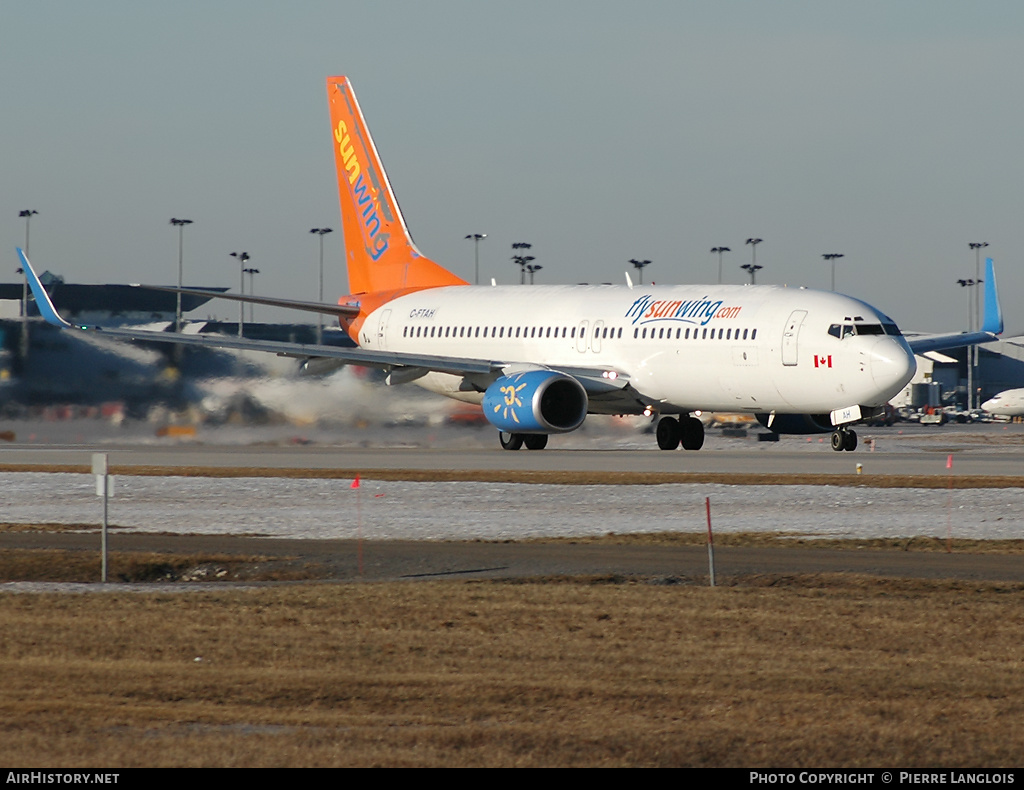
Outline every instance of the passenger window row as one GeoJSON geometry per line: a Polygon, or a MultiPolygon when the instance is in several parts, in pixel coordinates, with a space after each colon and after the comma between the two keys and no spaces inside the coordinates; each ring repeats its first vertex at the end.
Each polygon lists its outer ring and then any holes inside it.
{"type": "MultiPolygon", "coordinates": [[[[740,328],[718,328],[716,333],[716,328],[691,328],[686,328],[676,327],[674,333],[674,340],[705,340],[709,339],[742,340],[756,340],[756,329],[742,328],[742,335],[740,328]]],[[[634,328],[634,339],[673,339],[673,329],[661,327],[657,328],[651,327],[649,336],[647,328],[634,328]]]]}
{"type": "MultiPolygon", "coordinates": [[[[544,338],[576,338],[578,333],[581,338],[586,336],[586,327],[566,327],[506,327],[469,327],[405,326],[403,330],[403,337],[456,338],[544,338]]],[[[596,331],[604,339],[621,339],[623,329],[604,327],[596,331]]]]}
{"type": "MultiPolygon", "coordinates": [[[[522,339],[547,338],[576,338],[578,332],[580,339],[586,336],[586,327],[481,327],[421,326],[407,326],[403,328],[403,337],[410,338],[518,338],[522,339]]],[[[757,329],[723,328],[674,328],[638,328],[634,329],[634,339],[671,339],[682,340],[756,340],[757,329]]],[[[595,330],[600,339],[621,339],[623,334],[622,327],[602,327],[595,330]]],[[[829,333],[834,334],[831,327],[829,333]]]]}

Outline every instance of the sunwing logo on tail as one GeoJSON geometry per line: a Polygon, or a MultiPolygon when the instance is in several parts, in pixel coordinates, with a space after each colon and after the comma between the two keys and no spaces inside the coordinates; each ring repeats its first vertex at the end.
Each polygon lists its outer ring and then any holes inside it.
{"type": "Polygon", "coordinates": [[[339,121],[335,130],[334,135],[353,198],[362,219],[362,230],[368,253],[374,261],[378,260],[389,247],[389,234],[381,232],[381,222],[380,217],[383,213],[379,201],[379,189],[370,184],[369,173],[364,176],[360,162],[355,153],[345,121],[339,121]]]}

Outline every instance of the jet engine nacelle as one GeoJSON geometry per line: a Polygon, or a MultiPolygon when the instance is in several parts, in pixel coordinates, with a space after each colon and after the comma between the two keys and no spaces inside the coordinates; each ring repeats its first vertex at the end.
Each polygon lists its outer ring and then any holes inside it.
{"type": "Polygon", "coordinates": [[[760,413],[755,415],[759,423],[763,426],[774,432],[782,434],[803,434],[826,433],[834,431],[836,427],[831,424],[830,414],[776,414],[770,426],[768,424],[770,414],[760,413]]]}
{"type": "Polygon", "coordinates": [[[578,380],[566,374],[544,370],[532,370],[498,378],[488,387],[483,396],[482,405],[486,419],[501,431],[512,433],[531,434],[567,433],[577,429],[583,422],[587,414],[588,398],[585,390],[578,380]]]}

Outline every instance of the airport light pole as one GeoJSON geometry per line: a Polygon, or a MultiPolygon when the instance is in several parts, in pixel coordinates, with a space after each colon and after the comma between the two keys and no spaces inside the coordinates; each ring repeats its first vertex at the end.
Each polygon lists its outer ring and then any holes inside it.
{"type": "MultiPolygon", "coordinates": [[[[244,284],[245,262],[251,258],[247,252],[233,252],[229,254],[238,259],[240,266],[240,292],[244,296],[244,284]]],[[[238,336],[243,337],[244,313],[244,302],[239,302],[239,313],[238,336]]]]}
{"type": "Polygon", "coordinates": [[[759,238],[748,238],[745,243],[746,245],[750,245],[752,250],[752,260],[751,265],[757,268],[761,268],[756,266],[756,249],[758,244],[762,243],[763,239],[759,238]]]}
{"type": "Polygon", "coordinates": [[[750,277],[750,284],[752,285],[756,284],[756,272],[764,267],[754,264],[744,264],[740,267],[744,270],[747,271],[750,277]]]}
{"type": "MultiPolygon", "coordinates": [[[[969,248],[975,252],[975,282],[978,283],[982,282],[980,275],[980,254],[982,249],[988,247],[990,243],[984,242],[979,243],[969,243],[969,248]]],[[[977,294],[975,296],[975,315],[977,319],[980,319],[980,306],[977,294]]],[[[968,327],[970,331],[974,331],[977,327],[972,325],[968,327]]],[[[978,322],[980,326],[980,320],[978,322]]]]}
{"type": "Polygon", "coordinates": [[[528,243],[517,242],[511,245],[515,253],[512,257],[513,262],[520,266],[521,272],[521,285],[525,284],[526,265],[531,261],[534,260],[534,256],[529,256],[515,251],[524,251],[532,249],[532,244],[528,243]]]}
{"type": "MultiPolygon", "coordinates": [[[[322,305],[324,298],[323,292],[324,288],[323,264],[324,258],[324,235],[333,232],[331,228],[312,228],[309,233],[319,235],[319,281],[318,300],[322,305]]],[[[323,335],[323,314],[318,314],[318,322],[317,343],[322,345],[323,335]]]]}
{"type": "Polygon", "coordinates": [[[184,227],[193,223],[191,219],[172,218],[169,223],[178,228],[179,243],[178,246],[178,289],[176,304],[176,310],[175,331],[180,333],[182,324],[182,295],[179,290],[183,287],[183,233],[184,227]]]}
{"type": "Polygon", "coordinates": [[[834,253],[822,254],[823,259],[831,263],[831,291],[835,293],[835,263],[837,259],[845,257],[844,254],[834,253]]]}
{"type": "MultiPolygon", "coordinates": [[[[27,355],[29,343],[27,318],[27,299],[28,295],[27,274],[20,266],[18,272],[23,275],[22,301],[21,308],[21,321],[20,354],[23,360],[27,355]]],[[[38,210],[20,210],[18,216],[25,219],[25,241],[24,252],[26,257],[30,257],[30,221],[32,216],[38,214],[38,210]]]]}
{"type": "MultiPolygon", "coordinates": [[[[250,276],[250,295],[255,296],[254,283],[254,279],[255,275],[260,273],[260,270],[255,268],[246,268],[242,271],[250,276]]],[[[250,302],[250,322],[254,323],[254,304],[250,302]]]]}
{"type": "Polygon", "coordinates": [[[470,234],[465,236],[465,240],[473,240],[475,249],[475,275],[474,284],[479,285],[479,242],[483,239],[487,237],[487,234],[470,234]]]}
{"type": "Polygon", "coordinates": [[[535,260],[534,256],[527,256],[517,255],[512,258],[513,262],[520,266],[521,272],[521,285],[525,284],[526,271],[531,261],[535,260]]]}
{"type": "MultiPolygon", "coordinates": [[[[21,210],[18,216],[25,219],[25,241],[24,250],[26,258],[30,256],[30,221],[32,216],[40,213],[35,210],[21,210]]],[[[23,274],[22,308],[21,313],[23,318],[27,317],[27,294],[28,290],[27,283],[27,274],[19,267],[18,272],[23,274]]]]}
{"type": "MultiPolygon", "coordinates": [[[[967,409],[969,412],[973,407],[973,373],[971,356],[973,348],[969,345],[967,348],[967,409]]],[[[974,304],[973,299],[973,293],[968,289],[968,325],[969,331],[973,329],[974,322],[973,313],[974,304]]],[[[957,279],[957,284],[964,288],[970,289],[979,284],[981,280],[971,279],[957,279]]]]}
{"type": "Polygon", "coordinates": [[[731,252],[730,248],[722,246],[711,248],[710,252],[718,255],[718,284],[722,284],[722,278],[723,274],[722,267],[722,255],[726,252],[731,252]]]}
{"type": "Polygon", "coordinates": [[[629,262],[637,271],[639,279],[639,284],[643,285],[643,277],[642,272],[644,268],[653,262],[650,260],[646,260],[630,259],[629,262]]]}
{"type": "Polygon", "coordinates": [[[26,257],[28,257],[30,253],[30,220],[33,215],[38,215],[38,210],[21,210],[18,217],[26,219],[25,244],[24,249],[26,257]]]}
{"type": "MultiPolygon", "coordinates": [[[[975,279],[979,285],[982,281],[980,277],[980,256],[981,250],[989,246],[989,242],[982,242],[978,243],[969,243],[969,248],[975,251],[976,274],[975,279]]],[[[978,360],[979,362],[979,347],[976,345],[968,348],[968,353],[972,360],[975,376],[978,380],[976,385],[981,389],[978,360]]],[[[981,323],[980,289],[976,289],[974,293],[976,328],[980,331],[981,323]]],[[[974,394],[972,390],[969,396],[968,409],[974,408],[973,403],[974,394]]],[[[980,396],[977,403],[980,407],[980,396]]],[[[974,329],[974,327],[969,327],[969,329],[974,329]]]]}

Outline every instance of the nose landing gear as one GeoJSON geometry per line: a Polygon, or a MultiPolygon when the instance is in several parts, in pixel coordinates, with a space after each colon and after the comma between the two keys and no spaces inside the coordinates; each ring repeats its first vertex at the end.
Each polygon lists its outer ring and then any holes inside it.
{"type": "Polygon", "coordinates": [[[548,435],[544,434],[524,434],[501,431],[499,431],[499,441],[502,448],[511,451],[516,451],[520,449],[524,446],[529,450],[543,450],[547,445],[548,439],[548,435]]]}
{"type": "Polygon", "coordinates": [[[857,446],[857,435],[855,431],[844,427],[840,427],[831,433],[831,446],[834,451],[854,451],[857,446]]]}

